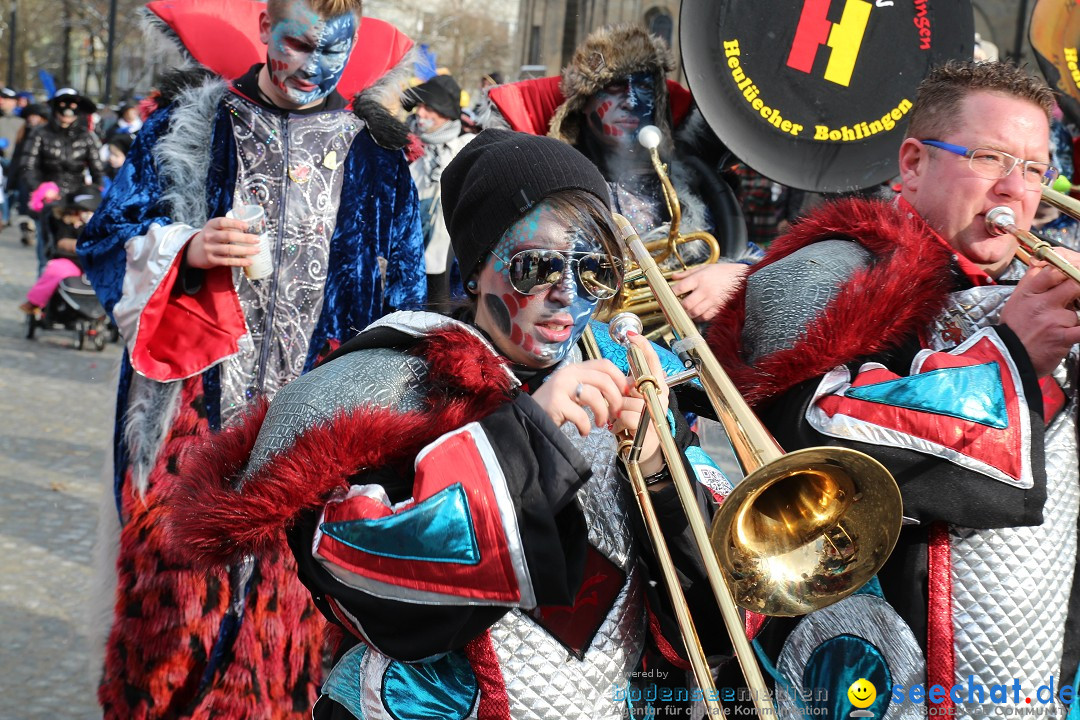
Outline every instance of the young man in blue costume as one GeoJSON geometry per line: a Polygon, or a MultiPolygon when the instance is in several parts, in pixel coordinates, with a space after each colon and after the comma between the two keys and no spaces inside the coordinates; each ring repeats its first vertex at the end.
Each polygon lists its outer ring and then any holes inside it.
{"type": "Polygon", "coordinates": [[[109,718],[256,718],[301,717],[313,702],[320,677],[321,625],[289,557],[271,553],[208,572],[193,569],[172,551],[159,521],[174,479],[177,457],[191,441],[221,428],[255,396],[270,396],[313,365],[320,349],[352,335],[391,308],[412,309],[426,301],[417,198],[400,145],[388,149],[387,136],[406,137],[385,114],[360,118],[334,90],[357,44],[361,0],[271,0],[260,14],[259,38],[267,45],[266,61],[230,84],[216,77],[187,78],[143,128],[106,201],[82,237],[78,250],[90,279],[123,335],[127,350],[120,375],[115,452],[115,508],[105,520],[119,519],[116,598],[99,698],[109,718]],[[245,223],[225,216],[238,205],[259,205],[265,213],[265,233],[248,235],[245,223]],[[261,243],[269,244],[273,270],[255,281],[245,275],[261,243]]]}

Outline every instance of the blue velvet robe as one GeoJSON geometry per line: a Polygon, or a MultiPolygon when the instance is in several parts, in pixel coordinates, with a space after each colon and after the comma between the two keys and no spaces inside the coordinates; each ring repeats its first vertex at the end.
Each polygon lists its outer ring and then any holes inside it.
{"type": "MultiPolygon", "coordinates": [[[[322,312],[310,341],[305,371],[315,364],[318,354],[329,340],[345,341],[390,309],[419,309],[426,301],[426,282],[417,196],[403,152],[381,148],[365,128],[356,136],[345,159],[344,179],[334,232],[332,236],[322,312]],[[380,292],[381,282],[378,256],[387,259],[385,299],[380,292]]],[[[166,226],[182,220],[172,218],[162,196],[165,188],[154,158],[154,148],[162,136],[169,131],[175,104],[156,112],[139,131],[125,165],[121,168],[107,197],[81,236],[77,250],[86,273],[109,314],[121,297],[126,269],[125,243],[131,238],[145,234],[152,223],[166,226]]],[[[210,166],[205,186],[207,217],[222,217],[231,208],[236,184],[237,157],[234,133],[223,102],[214,117],[210,166]]],[[[121,370],[114,445],[115,491],[119,507],[128,454],[122,437],[133,370],[127,352],[121,370]]],[[[212,430],[219,430],[221,402],[219,372],[216,366],[203,373],[207,419],[212,430]]]]}

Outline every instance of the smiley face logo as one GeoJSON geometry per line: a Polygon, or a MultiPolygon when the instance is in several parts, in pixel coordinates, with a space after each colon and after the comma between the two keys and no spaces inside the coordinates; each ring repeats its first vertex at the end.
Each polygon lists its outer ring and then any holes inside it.
{"type": "Polygon", "coordinates": [[[860,709],[864,709],[873,704],[877,696],[876,689],[874,685],[864,678],[860,678],[849,687],[847,694],[849,700],[853,706],[860,709]]]}

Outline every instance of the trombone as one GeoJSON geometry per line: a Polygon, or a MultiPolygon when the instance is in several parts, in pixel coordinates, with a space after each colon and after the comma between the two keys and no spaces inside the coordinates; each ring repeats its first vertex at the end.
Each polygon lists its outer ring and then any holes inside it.
{"type": "MultiPolygon", "coordinates": [[[[1019,228],[1016,224],[1015,213],[1008,206],[997,206],[988,211],[985,217],[985,224],[989,232],[995,235],[1012,234],[1018,241],[1017,255],[1024,263],[1030,265],[1032,258],[1042,260],[1054,266],[1074,281],[1080,284],[1080,270],[1053,251],[1053,245],[1029,231],[1019,228]]],[[[1077,219],[1080,219],[1080,202],[1066,194],[1048,186],[1041,186],[1042,201],[1077,219]]]]}
{"type": "Polygon", "coordinates": [[[809,448],[785,455],[752,413],[667,284],[653,257],[625,218],[614,216],[623,238],[643,272],[693,368],[668,380],[671,387],[696,377],[706,391],[747,475],[721,505],[709,533],[697,504],[695,492],[667,426],[666,413],[659,399],[657,379],[651,375],[641,352],[626,340],[627,329],[635,328],[633,315],[618,315],[610,324],[612,338],[627,348],[632,377],[648,408],[633,438],[620,438],[619,454],[625,464],[669,591],[696,680],[711,713],[720,713],[715,686],[637,461],[649,422],[655,425],[667,466],[706,569],[708,579],[759,716],[776,713],[736,605],[766,615],[800,615],[825,607],[855,592],[881,568],[898,539],[902,516],[900,492],[890,473],[878,462],[865,454],[842,448],[809,448]]]}

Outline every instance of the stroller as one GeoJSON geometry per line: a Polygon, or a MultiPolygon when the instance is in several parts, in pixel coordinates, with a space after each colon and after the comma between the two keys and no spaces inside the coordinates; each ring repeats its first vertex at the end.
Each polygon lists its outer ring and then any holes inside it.
{"type": "MultiPolygon", "coordinates": [[[[116,333],[85,275],[63,278],[45,305],[40,311],[27,314],[27,339],[33,339],[38,330],[62,329],[74,332],[76,349],[82,350],[88,342],[98,351],[103,350],[107,341],[116,338],[116,333]]],[[[43,208],[40,221],[50,255],[57,256],[57,241],[65,227],[54,212],[77,210],[92,213],[100,202],[100,195],[88,190],[79,194],[73,193],[63,204],[57,203],[43,208]]]]}
{"type": "Polygon", "coordinates": [[[31,313],[27,315],[27,339],[33,339],[38,330],[62,329],[74,332],[75,349],[82,350],[88,342],[98,351],[104,350],[107,341],[115,339],[115,332],[91,285],[84,275],[63,279],[41,313],[31,313]]]}

